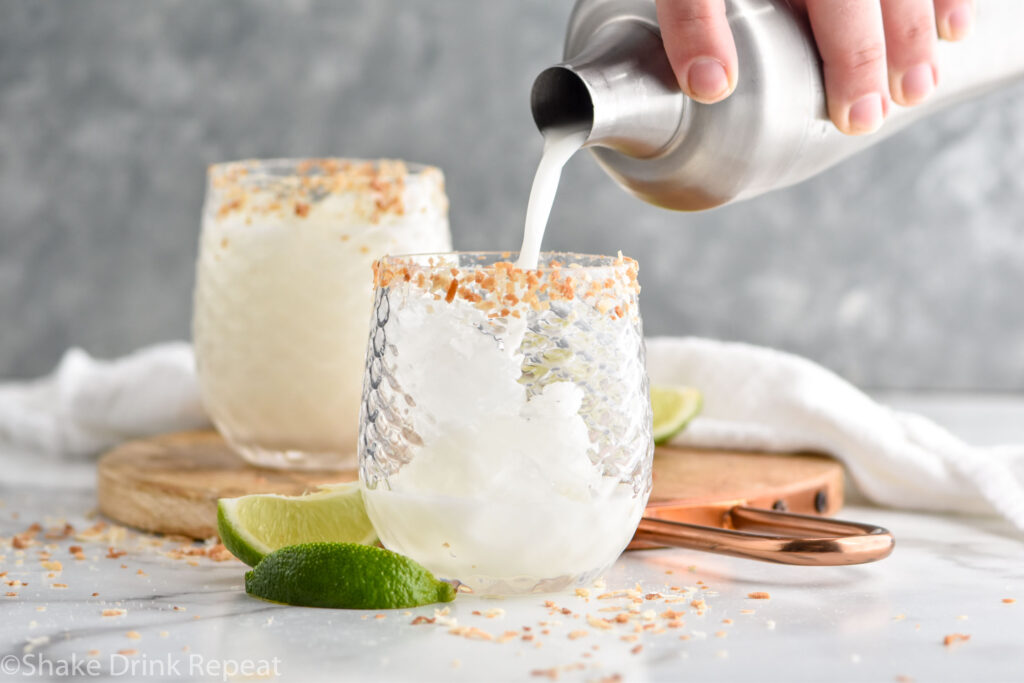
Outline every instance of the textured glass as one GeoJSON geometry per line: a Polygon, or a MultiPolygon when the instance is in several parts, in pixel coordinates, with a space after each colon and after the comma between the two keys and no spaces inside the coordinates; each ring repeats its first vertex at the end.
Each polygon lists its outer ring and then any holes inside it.
{"type": "Polygon", "coordinates": [[[514,271],[506,254],[453,254],[381,260],[377,265],[377,285],[366,359],[360,427],[360,469],[368,512],[385,546],[416,559],[441,577],[459,580],[478,593],[498,594],[556,590],[595,579],[615,560],[632,537],[650,491],[652,455],[651,416],[634,262],[619,258],[543,253],[541,271],[514,271]]]}
{"type": "Polygon", "coordinates": [[[384,255],[450,248],[444,180],[440,170],[390,161],[369,162],[321,159],[252,161],[215,165],[210,170],[198,260],[194,305],[193,332],[202,397],[208,414],[227,441],[248,460],[260,466],[334,468],[355,466],[367,319],[373,299],[372,263],[384,255]]]}

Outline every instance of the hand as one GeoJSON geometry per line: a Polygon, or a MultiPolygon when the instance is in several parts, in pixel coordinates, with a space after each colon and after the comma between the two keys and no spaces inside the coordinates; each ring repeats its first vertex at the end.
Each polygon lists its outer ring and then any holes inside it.
{"type": "MultiPolygon", "coordinates": [[[[882,124],[889,108],[889,94],[897,104],[908,106],[920,103],[932,93],[938,78],[935,56],[936,34],[947,40],[960,40],[970,32],[974,14],[973,0],[791,0],[790,5],[808,16],[823,63],[829,117],[841,132],[854,135],[873,132],[882,124]]],[[[736,87],[738,76],[737,55],[726,16],[725,0],[657,0],[658,17],[668,58],[685,94],[702,103],[715,103],[729,96],[736,87]]]]}

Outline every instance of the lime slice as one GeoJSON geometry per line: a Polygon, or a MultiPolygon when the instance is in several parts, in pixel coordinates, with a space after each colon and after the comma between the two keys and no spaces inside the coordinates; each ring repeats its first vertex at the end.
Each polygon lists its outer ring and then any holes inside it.
{"type": "Polygon", "coordinates": [[[290,605],[355,609],[386,609],[405,608],[453,600],[456,592],[452,586],[435,578],[429,571],[411,559],[383,548],[349,543],[306,543],[282,548],[269,554],[245,575],[246,592],[256,597],[290,605]]]}
{"type": "Polygon", "coordinates": [[[702,406],[702,395],[697,389],[690,387],[677,387],[651,386],[650,393],[653,415],[653,436],[656,445],[662,445],[684,429],[691,420],[700,413],[702,406]]]}
{"type": "Polygon", "coordinates": [[[271,494],[261,494],[219,499],[218,504],[218,530],[225,547],[239,559],[253,567],[266,555],[283,546],[319,541],[371,544],[378,538],[365,511],[359,482],[321,486],[317,492],[293,497],[271,494]]]}

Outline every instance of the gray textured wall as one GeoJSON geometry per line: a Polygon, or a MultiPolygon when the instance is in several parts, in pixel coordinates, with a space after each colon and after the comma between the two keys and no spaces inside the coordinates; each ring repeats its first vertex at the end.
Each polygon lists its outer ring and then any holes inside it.
{"type": "MultiPolygon", "coordinates": [[[[558,56],[569,0],[402,2],[398,0],[215,2],[164,0],[0,0],[0,376],[23,377],[48,371],[67,345],[111,356],[157,340],[187,337],[193,264],[206,163],[225,159],[292,155],[392,156],[435,163],[448,173],[455,242],[460,248],[515,248],[540,143],[526,105],[532,77],[558,56]]],[[[567,168],[546,247],[595,252],[624,251],[640,259],[647,332],[655,334],[697,334],[769,344],[811,356],[866,387],[1024,390],[1024,89],[1019,86],[944,113],[800,187],[702,215],[673,214],[644,205],[618,190],[587,157],[575,158],[567,168]]]]}

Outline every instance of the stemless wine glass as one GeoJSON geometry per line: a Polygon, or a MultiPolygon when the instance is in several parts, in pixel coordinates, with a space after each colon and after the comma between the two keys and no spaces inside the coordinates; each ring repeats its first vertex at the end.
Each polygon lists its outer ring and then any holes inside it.
{"type": "Polygon", "coordinates": [[[384,254],[451,249],[443,175],[437,168],[381,160],[374,162],[336,159],[280,160],[228,162],[210,167],[199,252],[194,303],[193,333],[202,398],[211,420],[233,448],[254,464],[277,467],[333,468],[354,466],[368,313],[373,300],[371,263],[384,254]]]}
{"type": "Polygon", "coordinates": [[[519,270],[508,252],[439,254],[383,258],[374,265],[376,292],[366,359],[359,441],[360,473],[368,513],[384,546],[417,560],[441,577],[458,580],[480,594],[502,594],[551,591],[593,580],[611,565],[628,543],[638,523],[650,492],[653,449],[650,402],[638,301],[637,263],[624,257],[545,253],[537,270],[519,270]]]}

